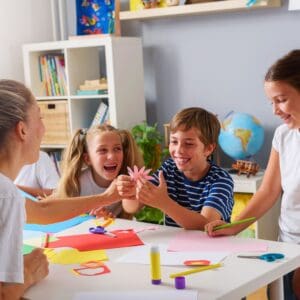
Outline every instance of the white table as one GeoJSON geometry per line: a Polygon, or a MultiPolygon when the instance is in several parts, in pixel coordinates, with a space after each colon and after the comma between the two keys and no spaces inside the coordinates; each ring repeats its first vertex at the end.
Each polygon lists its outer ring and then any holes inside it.
{"type": "MultiPolygon", "coordinates": [[[[159,286],[155,286],[151,284],[149,265],[121,263],[114,262],[114,260],[127,252],[130,248],[120,248],[118,249],[106,250],[110,260],[106,262],[111,271],[109,274],[88,277],[82,276],[76,276],[70,271],[73,265],[50,265],[50,273],[48,277],[28,290],[24,297],[34,300],[55,300],[59,299],[70,300],[77,292],[110,291],[122,291],[143,290],[146,292],[155,289],[174,289],[174,280],[169,278],[169,274],[180,271],[185,268],[162,266],[162,278],[163,284],[159,286]]],[[[237,254],[233,254],[225,258],[223,267],[218,269],[194,274],[186,277],[187,288],[199,290],[198,299],[205,300],[219,299],[226,300],[232,300],[239,299],[272,282],[280,278],[285,274],[300,266],[300,245],[296,245],[271,241],[266,241],[269,247],[268,252],[280,252],[285,254],[286,259],[271,264],[261,260],[253,260],[237,258],[237,254]]],[[[138,234],[145,243],[163,243],[167,244],[174,236],[178,232],[184,229],[162,226],[157,230],[147,230],[138,234]]],[[[114,229],[142,228],[151,226],[151,224],[118,219],[115,223],[109,227],[110,230],[114,229]]],[[[64,231],[64,234],[71,234],[86,233],[89,227],[95,225],[90,220],[73,228],[64,231]]],[[[281,299],[281,293],[275,291],[276,298],[281,299]]]]}

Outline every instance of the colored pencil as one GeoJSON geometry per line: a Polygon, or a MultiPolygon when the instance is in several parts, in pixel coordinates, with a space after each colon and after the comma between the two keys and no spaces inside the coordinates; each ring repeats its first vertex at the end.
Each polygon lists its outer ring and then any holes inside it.
{"type": "Polygon", "coordinates": [[[221,267],[223,265],[219,263],[218,264],[214,264],[206,266],[197,267],[197,268],[188,269],[188,270],[176,273],[173,273],[169,275],[170,278],[174,278],[187,275],[204,271],[221,267]]]}

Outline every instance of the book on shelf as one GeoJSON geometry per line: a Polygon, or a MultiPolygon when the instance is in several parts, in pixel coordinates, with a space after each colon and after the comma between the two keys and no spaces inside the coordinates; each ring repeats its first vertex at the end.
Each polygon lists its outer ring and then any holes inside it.
{"type": "Polygon", "coordinates": [[[39,70],[40,80],[43,84],[43,86],[46,96],[64,96],[66,93],[66,82],[65,67],[64,56],[60,54],[47,54],[39,56],[39,70]]]}
{"type": "Polygon", "coordinates": [[[76,91],[76,95],[80,96],[95,95],[102,95],[107,94],[107,90],[99,90],[95,89],[97,90],[78,90],[76,91]]]}
{"type": "Polygon", "coordinates": [[[106,103],[102,101],[99,105],[96,113],[90,127],[101,124],[105,123],[108,119],[109,116],[108,115],[109,113],[108,112],[109,108],[107,104],[106,103]]]}

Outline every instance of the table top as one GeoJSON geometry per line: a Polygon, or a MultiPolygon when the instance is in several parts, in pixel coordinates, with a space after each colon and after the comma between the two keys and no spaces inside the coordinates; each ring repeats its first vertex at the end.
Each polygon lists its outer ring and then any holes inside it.
{"type": "MultiPolygon", "coordinates": [[[[141,264],[119,263],[115,260],[127,253],[132,247],[105,250],[110,260],[104,263],[111,269],[110,273],[98,276],[75,276],[70,270],[79,265],[66,265],[50,264],[50,273],[48,277],[29,289],[24,296],[30,300],[44,299],[42,300],[72,299],[78,292],[121,291],[126,292],[138,290],[148,291],[159,290],[174,290],[174,279],[170,279],[169,274],[187,269],[186,267],[172,266],[161,266],[163,284],[159,285],[151,285],[150,266],[141,264]]],[[[239,299],[272,282],[300,266],[300,245],[269,241],[265,241],[268,245],[268,252],[279,252],[285,254],[285,259],[271,263],[262,260],[244,259],[237,258],[238,253],[231,254],[222,262],[223,266],[217,269],[186,276],[186,289],[198,290],[198,299],[218,299],[227,300],[239,299]]],[[[180,228],[161,226],[156,230],[143,230],[138,235],[144,243],[154,244],[168,244],[175,234],[184,230],[180,228]]],[[[117,219],[114,224],[109,226],[110,230],[123,228],[127,229],[131,228],[138,229],[152,226],[151,224],[127,220],[117,219]]],[[[64,235],[86,233],[94,224],[91,220],[57,234],[64,235]]],[[[232,240],[238,237],[227,237],[232,240]]]]}

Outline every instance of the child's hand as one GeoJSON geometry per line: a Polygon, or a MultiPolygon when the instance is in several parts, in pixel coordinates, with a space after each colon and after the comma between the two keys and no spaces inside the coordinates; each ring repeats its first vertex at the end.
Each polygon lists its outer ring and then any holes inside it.
{"type": "Polygon", "coordinates": [[[122,199],[136,199],[136,185],[134,181],[132,180],[130,176],[126,175],[119,175],[117,178],[116,183],[118,192],[122,199]]]}
{"type": "Polygon", "coordinates": [[[226,224],[227,223],[221,220],[215,220],[206,224],[204,227],[205,232],[211,237],[213,237],[225,235],[235,235],[236,233],[233,227],[229,228],[226,228],[213,231],[213,228],[220,225],[226,224]]]}
{"type": "Polygon", "coordinates": [[[30,286],[41,280],[47,276],[49,272],[49,268],[48,270],[49,264],[46,256],[43,252],[43,249],[34,249],[30,254],[26,255],[24,255],[24,271],[25,285],[27,282],[28,286],[30,286]]]}
{"type": "Polygon", "coordinates": [[[105,219],[111,218],[115,218],[115,217],[112,212],[111,212],[104,207],[97,207],[99,208],[95,208],[90,211],[89,215],[92,215],[97,217],[95,218],[99,218],[103,217],[105,219]]]}
{"type": "Polygon", "coordinates": [[[159,174],[159,185],[157,186],[148,181],[143,180],[139,180],[138,182],[137,191],[137,199],[141,202],[149,206],[155,207],[164,210],[169,200],[173,201],[169,198],[167,191],[167,187],[162,171],[160,171],[159,174]]]}

